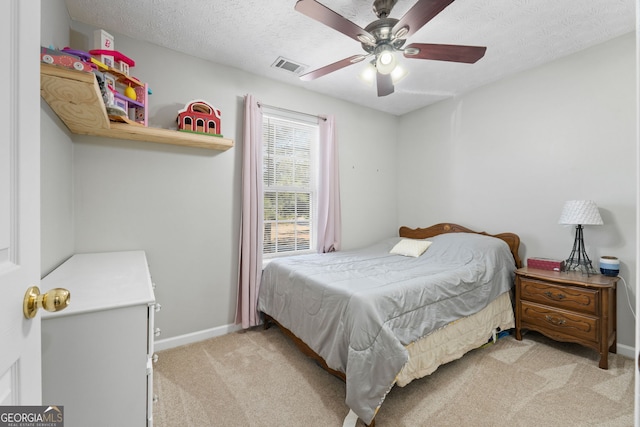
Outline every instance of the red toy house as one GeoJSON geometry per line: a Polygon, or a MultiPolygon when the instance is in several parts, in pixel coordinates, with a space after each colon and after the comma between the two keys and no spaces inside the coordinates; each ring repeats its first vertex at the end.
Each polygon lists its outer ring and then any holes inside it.
{"type": "Polygon", "coordinates": [[[193,100],[186,104],[184,109],[180,110],[177,118],[178,126],[178,130],[190,132],[210,134],[212,135],[221,136],[221,112],[203,100],[193,100]]]}

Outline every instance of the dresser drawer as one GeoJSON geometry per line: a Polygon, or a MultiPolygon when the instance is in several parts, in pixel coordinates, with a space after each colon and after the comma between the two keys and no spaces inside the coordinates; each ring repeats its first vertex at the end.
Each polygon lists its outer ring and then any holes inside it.
{"type": "Polygon", "coordinates": [[[598,295],[599,291],[590,289],[556,285],[546,282],[538,281],[534,279],[522,278],[520,281],[520,297],[521,299],[555,307],[595,315],[599,313],[598,300],[598,295]]]}
{"type": "Polygon", "coordinates": [[[565,335],[583,339],[593,342],[598,342],[599,319],[577,313],[553,308],[553,307],[522,301],[521,314],[522,312],[521,322],[528,324],[532,327],[538,327],[548,331],[554,331],[565,335]]]}

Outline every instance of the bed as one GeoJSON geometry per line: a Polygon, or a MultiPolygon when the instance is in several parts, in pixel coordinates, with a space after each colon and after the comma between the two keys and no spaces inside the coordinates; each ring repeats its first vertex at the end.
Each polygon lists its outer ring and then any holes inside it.
{"type": "Polygon", "coordinates": [[[324,369],[346,381],[346,403],[350,409],[350,417],[359,418],[370,427],[385,397],[394,385],[403,386],[436,370],[438,366],[459,358],[467,352],[484,344],[499,331],[514,328],[514,319],[510,293],[513,285],[515,269],[522,265],[518,253],[520,239],[515,233],[505,233],[494,235],[470,230],[456,224],[444,223],[425,228],[400,227],[398,236],[358,250],[273,259],[264,269],[258,299],[258,310],[264,315],[265,327],[274,322],[292,339],[303,352],[317,360],[324,369]],[[418,256],[412,252],[415,247],[425,251],[418,256]]]}

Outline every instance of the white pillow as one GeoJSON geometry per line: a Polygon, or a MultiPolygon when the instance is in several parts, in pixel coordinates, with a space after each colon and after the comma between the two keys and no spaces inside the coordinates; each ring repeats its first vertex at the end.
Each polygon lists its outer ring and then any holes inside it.
{"type": "Polygon", "coordinates": [[[391,250],[390,253],[413,257],[418,257],[423,254],[432,243],[431,241],[423,240],[407,239],[403,239],[395,245],[391,250]]]}

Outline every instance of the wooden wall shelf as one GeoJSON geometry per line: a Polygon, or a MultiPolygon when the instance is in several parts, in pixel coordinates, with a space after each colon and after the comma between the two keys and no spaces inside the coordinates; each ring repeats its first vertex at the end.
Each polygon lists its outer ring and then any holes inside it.
{"type": "Polygon", "coordinates": [[[233,147],[234,141],[230,139],[200,134],[114,122],[109,120],[95,76],[91,73],[67,69],[41,62],[41,95],[72,133],[130,140],[143,141],[211,149],[223,151],[233,147]]]}

